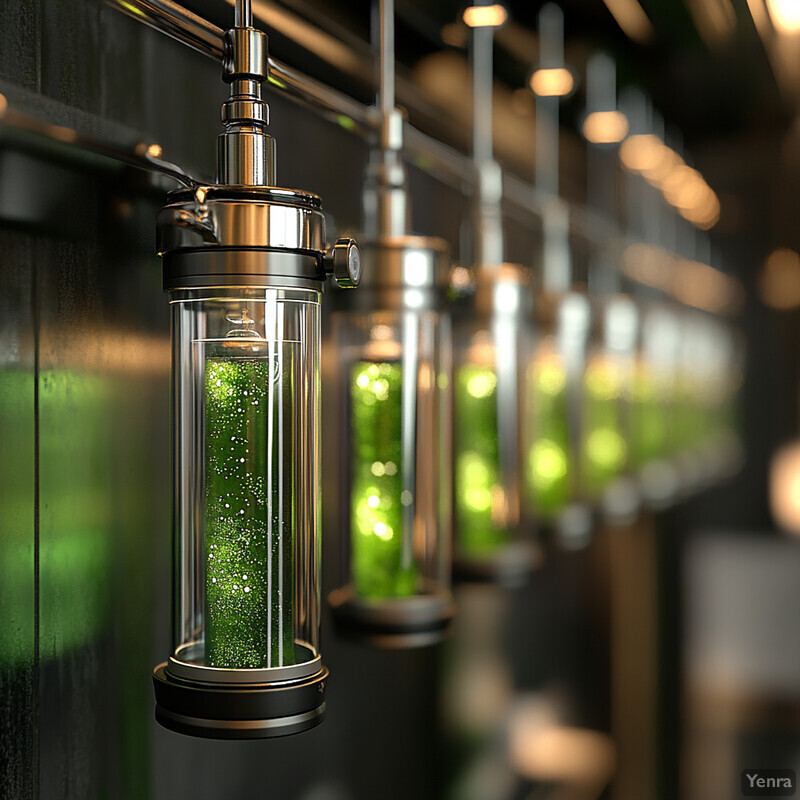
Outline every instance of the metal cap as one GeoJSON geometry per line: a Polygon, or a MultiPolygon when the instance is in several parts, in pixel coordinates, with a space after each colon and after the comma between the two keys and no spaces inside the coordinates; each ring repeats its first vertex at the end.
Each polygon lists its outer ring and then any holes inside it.
{"type": "Polygon", "coordinates": [[[531,318],[533,310],[532,271],[518,264],[506,263],[479,269],[476,280],[476,289],[474,297],[474,307],[478,315],[483,317],[500,316],[515,318],[531,318]]]}
{"type": "Polygon", "coordinates": [[[378,238],[361,242],[362,275],[358,294],[341,298],[341,304],[354,309],[366,311],[385,310],[427,310],[439,308],[443,302],[449,279],[449,249],[445,241],[435,237],[400,236],[378,238]]]}

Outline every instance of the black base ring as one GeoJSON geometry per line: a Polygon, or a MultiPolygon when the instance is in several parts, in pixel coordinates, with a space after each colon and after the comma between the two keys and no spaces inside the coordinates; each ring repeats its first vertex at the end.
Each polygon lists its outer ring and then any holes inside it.
{"type": "Polygon", "coordinates": [[[250,739],[286,736],[313,728],[323,720],[325,709],[324,690],[328,675],[326,667],[310,678],[290,682],[255,684],[219,684],[203,683],[176,678],[166,672],[166,661],[155,668],[153,677],[156,700],[155,718],[162,726],[176,732],[206,738],[229,739],[250,739]]]}
{"type": "Polygon", "coordinates": [[[429,646],[442,641],[446,636],[455,611],[455,606],[448,592],[436,592],[402,598],[389,598],[372,600],[361,598],[356,594],[352,586],[347,586],[329,593],[328,601],[334,615],[337,632],[346,637],[389,649],[405,649],[429,646]]]}
{"type": "Polygon", "coordinates": [[[513,542],[495,552],[481,557],[458,554],[454,557],[453,572],[455,580],[464,583],[479,583],[497,585],[507,588],[519,588],[527,584],[533,571],[538,567],[542,559],[542,551],[531,542],[513,542]]]}

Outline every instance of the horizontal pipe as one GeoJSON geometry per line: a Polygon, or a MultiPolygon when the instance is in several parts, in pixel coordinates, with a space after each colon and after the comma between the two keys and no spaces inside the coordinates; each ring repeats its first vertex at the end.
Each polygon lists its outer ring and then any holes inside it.
{"type": "MultiPolygon", "coordinates": [[[[313,79],[270,57],[270,84],[290,98],[319,111],[325,118],[341,124],[346,117],[348,128],[365,137],[373,135],[380,126],[380,116],[375,110],[324,84],[313,79]]],[[[220,62],[223,55],[223,30],[171,0],[105,0],[108,4],[132,17],[220,62]]],[[[406,124],[405,149],[411,160],[426,172],[463,191],[475,191],[476,176],[472,160],[439,141],[406,124]]],[[[601,246],[621,237],[609,220],[602,220],[606,224],[600,227],[594,215],[583,212],[576,206],[570,206],[570,219],[573,232],[588,242],[601,246]]],[[[544,198],[536,190],[510,175],[504,175],[504,200],[527,213],[541,213],[544,198]]],[[[141,164],[141,157],[137,153],[133,158],[141,164]]]]}

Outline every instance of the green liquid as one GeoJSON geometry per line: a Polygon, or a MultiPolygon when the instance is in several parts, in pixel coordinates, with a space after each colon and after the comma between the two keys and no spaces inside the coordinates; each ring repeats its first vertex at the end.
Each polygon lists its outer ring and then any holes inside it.
{"type": "Polygon", "coordinates": [[[455,506],[457,515],[459,548],[464,555],[481,557],[500,549],[510,541],[510,533],[502,523],[505,513],[505,497],[501,481],[500,458],[498,439],[497,378],[492,368],[467,363],[457,370],[456,381],[455,428],[456,442],[455,473],[455,506]]]}
{"type": "Polygon", "coordinates": [[[632,458],[638,468],[667,456],[669,447],[669,431],[668,426],[669,402],[667,388],[640,364],[635,377],[634,390],[634,401],[631,408],[632,418],[632,458]]]}
{"type": "Polygon", "coordinates": [[[613,479],[622,473],[627,463],[628,451],[622,423],[622,414],[624,386],[622,376],[614,364],[603,359],[597,359],[588,365],[584,380],[585,400],[583,446],[583,462],[585,486],[592,498],[597,498],[613,479]]]}
{"type": "Polygon", "coordinates": [[[549,360],[533,367],[529,385],[533,433],[533,442],[528,453],[527,466],[528,485],[534,507],[539,518],[550,519],[566,506],[569,500],[570,480],[569,445],[567,399],[567,376],[562,364],[549,360]]]}
{"type": "Polygon", "coordinates": [[[284,344],[282,368],[269,358],[207,358],[205,371],[206,431],[205,541],[206,545],[206,665],[227,668],[264,668],[294,664],[293,604],[294,600],[293,553],[294,512],[292,471],[294,442],[291,374],[292,346],[284,344]]]}
{"type": "Polygon", "coordinates": [[[402,478],[401,420],[402,408],[402,368],[398,363],[360,361],[353,365],[351,378],[352,486],[351,502],[352,560],[351,566],[353,586],[358,595],[369,598],[403,597],[415,594],[417,587],[417,571],[412,561],[406,564],[403,556],[404,506],[413,502],[413,497],[403,491],[402,478]]]}

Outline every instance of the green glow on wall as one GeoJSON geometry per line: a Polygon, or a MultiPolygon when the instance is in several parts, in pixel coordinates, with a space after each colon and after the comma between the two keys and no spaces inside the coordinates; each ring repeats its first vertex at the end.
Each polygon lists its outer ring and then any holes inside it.
{"type": "Polygon", "coordinates": [[[528,485],[534,507],[538,516],[545,519],[551,518],[569,502],[569,494],[571,466],[569,456],[569,444],[567,402],[567,376],[563,366],[556,358],[542,358],[534,365],[529,378],[530,406],[533,441],[528,453],[527,466],[528,485]]]}
{"type": "Polygon", "coordinates": [[[505,500],[501,479],[498,438],[497,378],[493,368],[466,363],[457,370],[456,382],[455,427],[457,448],[455,462],[455,503],[457,518],[457,533],[459,548],[464,555],[480,557],[488,555],[510,542],[510,533],[504,526],[505,500]]]}
{"type": "Polygon", "coordinates": [[[351,502],[352,583],[358,595],[368,598],[404,597],[416,593],[418,580],[417,570],[413,563],[403,563],[403,508],[414,501],[409,491],[404,492],[402,482],[401,418],[402,412],[402,366],[396,362],[359,361],[352,366],[351,381],[352,487],[351,502]]]}
{"type": "Polygon", "coordinates": [[[293,549],[294,509],[292,503],[293,476],[292,387],[291,382],[292,344],[283,344],[283,370],[270,358],[207,358],[205,373],[206,407],[206,494],[205,498],[206,572],[206,662],[209,666],[229,668],[264,668],[294,664],[293,604],[294,600],[293,549]]]}

